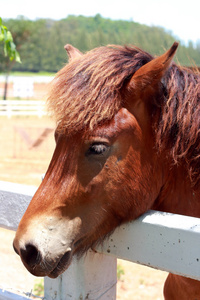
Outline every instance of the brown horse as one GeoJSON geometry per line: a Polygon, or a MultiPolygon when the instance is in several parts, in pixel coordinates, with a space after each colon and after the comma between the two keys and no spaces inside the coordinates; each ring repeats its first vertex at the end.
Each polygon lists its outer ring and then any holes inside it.
{"type": "MultiPolygon", "coordinates": [[[[163,56],[155,58],[138,48],[115,46],[100,47],[89,52],[84,55],[70,45],[65,46],[71,61],[57,75],[54,79],[48,100],[49,107],[57,119],[57,128],[55,133],[56,149],[44,179],[32,200],[19,225],[14,242],[14,247],[29,271],[34,275],[54,278],[67,269],[74,255],[82,255],[85,251],[99,243],[120,224],[134,219],[150,209],[200,217],[199,187],[200,151],[200,105],[200,76],[194,72],[178,67],[172,60],[178,46],[176,42],[163,56]]],[[[166,282],[164,291],[165,299],[200,299],[200,282],[170,274],[166,282]]]]}

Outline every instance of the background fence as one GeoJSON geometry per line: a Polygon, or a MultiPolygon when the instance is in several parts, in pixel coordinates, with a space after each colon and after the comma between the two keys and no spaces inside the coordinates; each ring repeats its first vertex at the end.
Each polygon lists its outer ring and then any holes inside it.
{"type": "MultiPolygon", "coordinates": [[[[81,300],[86,299],[95,300],[116,299],[117,267],[117,258],[128,260],[180,275],[200,280],[200,256],[199,252],[200,240],[200,219],[196,218],[153,211],[149,211],[138,219],[134,221],[119,227],[115,231],[105,242],[103,246],[98,248],[96,253],[93,251],[89,251],[86,256],[78,261],[74,260],[72,264],[67,271],[56,279],[45,278],[45,298],[48,300],[81,300]]],[[[0,227],[16,230],[18,223],[22,216],[36,188],[12,183],[0,182],[0,227]]],[[[0,290],[0,299],[28,299],[5,291],[0,290]]]]}
{"type": "Polygon", "coordinates": [[[33,100],[0,100],[0,116],[6,116],[9,118],[13,116],[26,116],[28,115],[41,117],[45,115],[46,115],[45,106],[45,101],[33,100]]]}

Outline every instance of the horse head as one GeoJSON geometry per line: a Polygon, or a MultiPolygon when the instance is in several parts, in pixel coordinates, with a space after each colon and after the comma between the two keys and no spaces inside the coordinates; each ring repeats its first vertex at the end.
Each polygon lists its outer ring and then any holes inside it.
{"type": "Polygon", "coordinates": [[[28,270],[35,275],[55,278],[68,267],[74,254],[80,256],[90,248],[103,241],[107,235],[122,223],[133,220],[154,206],[162,187],[165,176],[165,157],[155,149],[154,125],[152,116],[157,117],[154,105],[155,98],[161,97],[162,80],[169,68],[178,45],[175,43],[166,53],[159,57],[153,58],[137,49],[106,47],[83,54],[69,45],[65,46],[70,58],[69,64],[60,71],[54,80],[49,98],[50,106],[57,119],[57,128],[55,132],[56,148],[44,179],[30,203],[19,225],[14,242],[14,247],[28,270]]]}

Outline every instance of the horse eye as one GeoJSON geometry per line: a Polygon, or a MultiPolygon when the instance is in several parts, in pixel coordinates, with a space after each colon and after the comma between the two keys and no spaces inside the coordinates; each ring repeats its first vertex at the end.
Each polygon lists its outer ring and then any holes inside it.
{"type": "Polygon", "coordinates": [[[86,154],[87,156],[90,155],[101,156],[105,156],[105,153],[106,155],[109,149],[109,146],[105,144],[99,143],[95,143],[91,145],[88,150],[86,154]]]}

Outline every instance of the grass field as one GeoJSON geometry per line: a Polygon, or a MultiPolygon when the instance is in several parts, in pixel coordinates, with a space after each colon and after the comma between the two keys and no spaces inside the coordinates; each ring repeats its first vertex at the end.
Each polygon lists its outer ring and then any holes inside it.
{"type": "MultiPolygon", "coordinates": [[[[54,124],[49,118],[21,117],[14,117],[10,119],[4,118],[0,118],[0,180],[8,181],[31,185],[39,185],[41,181],[41,175],[46,171],[55,146],[53,131],[48,137],[38,148],[31,148],[25,139],[16,131],[16,127],[23,129],[32,141],[36,140],[42,131],[47,127],[54,128],[54,124]]],[[[117,284],[117,300],[163,300],[162,294],[163,284],[166,277],[167,273],[125,261],[119,260],[120,269],[124,272],[117,284]]],[[[15,233],[6,230],[0,229],[0,266],[0,287],[11,287],[15,289],[19,289],[25,291],[30,291],[33,287],[35,283],[35,277],[29,274],[23,266],[19,258],[14,252],[12,248],[12,241],[15,233]]]]}

